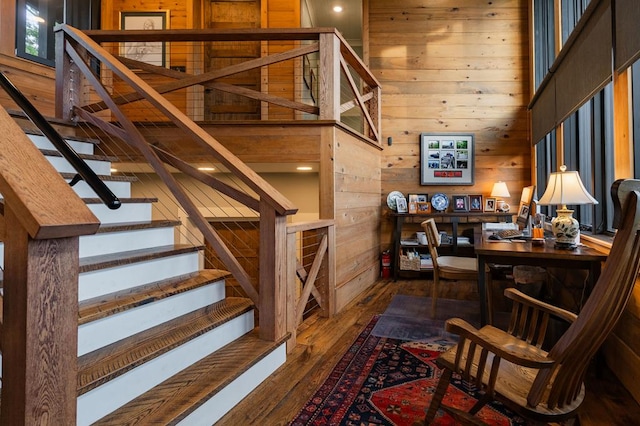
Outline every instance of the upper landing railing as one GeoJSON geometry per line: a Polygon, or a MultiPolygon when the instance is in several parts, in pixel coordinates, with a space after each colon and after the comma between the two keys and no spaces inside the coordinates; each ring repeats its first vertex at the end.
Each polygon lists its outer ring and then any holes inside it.
{"type": "MultiPolygon", "coordinates": [[[[194,121],[309,120],[332,120],[343,124],[380,145],[381,99],[380,84],[353,50],[333,27],[309,29],[240,29],[218,30],[167,30],[85,31],[86,35],[113,54],[177,106],[194,121]]],[[[130,104],[142,98],[138,94],[126,93],[115,100],[120,105],[130,104]]],[[[85,108],[95,112],[106,105],[87,103],[85,108]]],[[[58,105],[67,115],[71,109],[63,105],[58,105]]],[[[69,96],[60,98],[61,102],[72,102],[69,96]]]]}

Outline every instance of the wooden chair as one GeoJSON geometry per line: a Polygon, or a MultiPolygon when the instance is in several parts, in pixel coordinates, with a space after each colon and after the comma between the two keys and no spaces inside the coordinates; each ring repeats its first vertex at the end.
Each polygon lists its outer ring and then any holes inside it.
{"type": "Polygon", "coordinates": [[[440,283],[440,279],[465,280],[472,280],[477,281],[477,260],[474,258],[451,256],[439,256],[437,250],[441,243],[440,238],[435,221],[431,218],[424,221],[421,224],[425,232],[431,257],[433,264],[433,280],[434,282],[432,290],[432,318],[435,318],[436,314],[437,300],[440,283]]]}
{"type": "Polygon", "coordinates": [[[444,370],[426,415],[425,423],[430,424],[440,407],[462,422],[479,423],[475,415],[481,407],[495,399],[501,401],[512,410],[533,422],[557,422],[574,418],[584,398],[585,392],[583,380],[589,363],[622,314],[632,292],[640,266],[640,235],[638,231],[640,220],[640,181],[615,182],[612,195],[624,209],[618,230],[602,273],[581,312],[577,315],[529,297],[513,289],[507,289],[504,294],[514,301],[511,322],[506,332],[489,325],[477,330],[462,320],[455,318],[447,321],[446,330],[460,336],[459,343],[439,357],[436,362],[444,370]],[[445,407],[442,402],[453,372],[460,373],[465,379],[475,382],[485,393],[467,413],[452,407],[445,407]],[[547,353],[541,347],[551,315],[572,324],[547,353]]]}

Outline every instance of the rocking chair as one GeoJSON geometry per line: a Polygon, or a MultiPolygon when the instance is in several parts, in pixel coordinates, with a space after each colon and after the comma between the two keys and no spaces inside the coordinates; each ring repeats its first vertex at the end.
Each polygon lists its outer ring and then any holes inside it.
{"type": "Polygon", "coordinates": [[[613,219],[620,224],[603,271],[585,305],[578,315],[539,301],[513,289],[507,289],[504,294],[514,302],[511,319],[507,332],[489,325],[477,330],[458,317],[447,321],[445,330],[460,336],[459,343],[439,357],[436,362],[443,372],[425,418],[425,424],[430,424],[440,407],[460,422],[475,424],[481,423],[475,415],[485,404],[497,399],[516,413],[534,422],[558,422],[574,418],[584,398],[585,390],[583,381],[589,363],[624,311],[634,286],[640,265],[640,182],[636,180],[621,180],[614,183],[611,191],[615,206],[625,207],[620,221],[613,219]],[[442,405],[442,401],[454,371],[465,379],[473,382],[485,393],[468,412],[442,405]],[[571,323],[567,330],[547,353],[541,346],[551,316],[571,323]]]}

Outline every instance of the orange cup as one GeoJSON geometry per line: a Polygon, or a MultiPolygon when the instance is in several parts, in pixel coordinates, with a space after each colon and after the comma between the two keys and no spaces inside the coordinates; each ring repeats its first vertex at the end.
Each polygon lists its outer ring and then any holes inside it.
{"type": "Polygon", "coordinates": [[[544,230],[541,228],[533,228],[533,238],[544,238],[544,230]]]}

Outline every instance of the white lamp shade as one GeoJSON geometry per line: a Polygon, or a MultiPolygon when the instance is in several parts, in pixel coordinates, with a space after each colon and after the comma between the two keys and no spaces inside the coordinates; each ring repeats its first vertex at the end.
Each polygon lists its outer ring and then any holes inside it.
{"type": "Polygon", "coordinates": [[[510,197],[510,194],[507,187],[506,183],[501,181],[497,181],[499,182],[494,183],[491,193],[491,197],[495,197],[500,198],[510,197]]]}
{"type": "Polygon", "coordinates": [[[598,201],[590,195],[584,186],[577,171],[564,171],[566,166],[562,166],[560,172],[551,173],[549,179],[546,190],[538,202],[541,205],[570,205],[593,204],[598,204],[598,201]]]}

